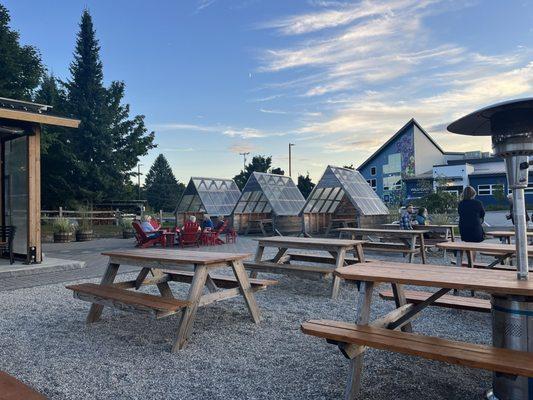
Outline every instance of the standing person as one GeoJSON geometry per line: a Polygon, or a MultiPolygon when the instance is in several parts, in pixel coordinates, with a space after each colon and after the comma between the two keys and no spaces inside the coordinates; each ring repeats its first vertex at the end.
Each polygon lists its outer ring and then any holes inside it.
{"type": "Polygon", "coordinates": [[[484,232],[482,226],[485,215],[485,211],[481,202],[475,199],[476,193],[475,189],[470,186],[466,186],[463,191],[462,197],[463,197],[458,206],[459,222],[459,229],[462,240],[466,242],[482,242],[484,239],[484,232]]]}
{"type": "MultiPolygon", "coordinates": [[[[509,204],[509,214],[506,215],[506,219],[511,221],[514,226],[513,204],[513,198],[512,194],[509,194],[507,197],[509,204]]],[[[528,212],[527,214],[527,210],[525,214],[526,218],[526,223],[530,222],[530,218],[528,212]]]]}
{"type": "Polygon", "coordinates": [[[414,212],[414,208],[412,204],[408,204],[406,208],[404,213],[402,215],[400,221],[400,229],[405,230],[411,230],[413,229],[412,224],[412,215],[414,212]]]}
{"type": "Polygon", "coordinates": [[[428,221],[428,212],[426,208],[424,207],[420,207],[415,218],[417,222],[418,225],[426,225],[428,221]]]}

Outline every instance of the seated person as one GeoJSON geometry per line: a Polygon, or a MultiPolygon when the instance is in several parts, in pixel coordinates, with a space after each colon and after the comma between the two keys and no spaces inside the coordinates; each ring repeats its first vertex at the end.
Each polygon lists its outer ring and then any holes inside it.
{"type": "Polygon", "coordinates": [[[155,229],[154,228],[150,222],[151,218],[149,215],[145,215],[141,224],[142,231],[146,233],[147,237],[151,239],[154,238],[161,236],[161,232],[155,229]]]}
{"type": "Polygon", "coordinates": [[[214,229],[218,231],[220,229],[221,229],[225,222],[224,215],[223,217],[222,215],[217,218],[217,221],[214,227],[214,229]]]}
{"type": "Polygon", "coordinates": [[[420,207],[415,218],[416,221],[418,225],[427,225],[429,220],[428,213],[427,209],[424,207],[420,207]]]}
{"type": "Polygon", "coordinates": [[[414,207],[412,204],[408,204],[405,210],[400,219],[400,229],[405,230],[413,230],[412,223],[412,216],[414,213],[414,207]]]}
{"type": "Polygon", "coordinates": [[[202,229],[205,230],[212,230],[214,227],[214,225],[209,215],[205,214],[204,219],[202,225],[202,229]]]}
{"type": "MultiPolygon", "coordinates": [[[[193,223],[193,224],[197,222],[197,220],[196,216],[192,215],[189,216],[189,221],[187,222],[193,223]]],[[[185,224],[181,229],[182,231],[185,230],[185,224]]],[[[198,230],[201,230],[200,226],[198,226],[198,230]]]]}

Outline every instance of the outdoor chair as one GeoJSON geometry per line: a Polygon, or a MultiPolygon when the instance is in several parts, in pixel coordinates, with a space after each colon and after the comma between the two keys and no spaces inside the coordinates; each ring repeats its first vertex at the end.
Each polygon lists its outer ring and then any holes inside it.
{"type": "Polygon", "coordinates": [[[236,243],[237,233],[233,228],[229,228],[226,233],[225,235],[226,237],[226,242],[227,244],[232,243],[236,243]]]}
{"type": "Polygon", "coordinates": [[[136,247],[145,248],[149,247],[154,246],[159,243],[161,246],[165,247],[165,236],[161,235],[157,237],[149,237],[146,232],[144,232],[139,222],[133,220],[132,225],[135,231],[135,235],[137,242],[136,247]]]}
{"type": "Polygon", "coordinates": [[[227,229],[228,225],[228,221],[226,219],[221,226],[217,229],[212,231],[213,233],[212,242],[213,240],[213,245],[220,245],[225,243],[220,239],[220,235],[227,229]]]}
{"type": "Polygon", "coordinates": [[[0,226],[0,249],[2,252],[9,252],[10,265],[14,263],[13,245],[13,241],[15,234],[16,230],[16,226],[7,225],[9,226],[0,226]]]}
{"type": "Polygon", "coordinates": [[[195,246],[199,247],[200,243],[201,235],[198,222],[187,221],[184,226],[181,232],[180,239],[180,247],[191,246],[195,246]]]}

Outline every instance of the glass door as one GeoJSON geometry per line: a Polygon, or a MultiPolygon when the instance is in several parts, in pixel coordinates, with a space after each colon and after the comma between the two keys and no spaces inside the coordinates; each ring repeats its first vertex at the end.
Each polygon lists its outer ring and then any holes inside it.
{"type": "Polygon", "coordinates": [[[24,136],[4,142],[4,190],[3,194],[4,206],[4,221],[5,225],[12,225],[16,227],[16,232],[13,244],[13,250],[16,255],[27,257],[28,248],[27,244],[28,236],[28,203],[29,199],[28,174],[28,137],[24,136]]]}

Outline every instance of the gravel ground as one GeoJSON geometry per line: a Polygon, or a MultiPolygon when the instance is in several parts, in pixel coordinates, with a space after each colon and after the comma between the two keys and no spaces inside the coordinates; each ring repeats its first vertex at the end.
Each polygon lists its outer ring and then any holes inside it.
{"type": "MultiPolygon", "coordinates": [[[[256,295],[264,319],[260,325],[253,324],[242,299],[237,298],[199,309],[189,345],[182,351],[171,355],[170,347],[177,328],[178,316],[157,320],[147,316],[105,309],[101,322],[88,326],[84,323],[89,304],[73,299],[71,293],[60,284],[1,292],[0,353],[1,368],[27,383],[52,399],[324,399],[341,398],[348,373],[348,362],[335,347],[322,340],[302,334],[299,329],[301,322],[309,319],[326,318],[353,322],[356,294],[355,285],[343,284],[338,301],[328,299],[330,280],[314,281],[276,275],[270,275],[280,280],[280,284],[256,295]]],[[[477,399],[491,385],[491,373],[372,349],[367,352],[361,399],[477,399]]],[[[415,332],[476,343],[490,343],[490,318],[488,314],[433,308],[429,308],[414,323],[415,332]]],[[[375,294],[373,318],[393,309],[392,302],[383,301],[375,294]]],[[[172,283],[174,291],[185,295],[188,285],[172,283]]],[[[442,259],[432,258],[431,262],[442,263],[442,259]]]]}

